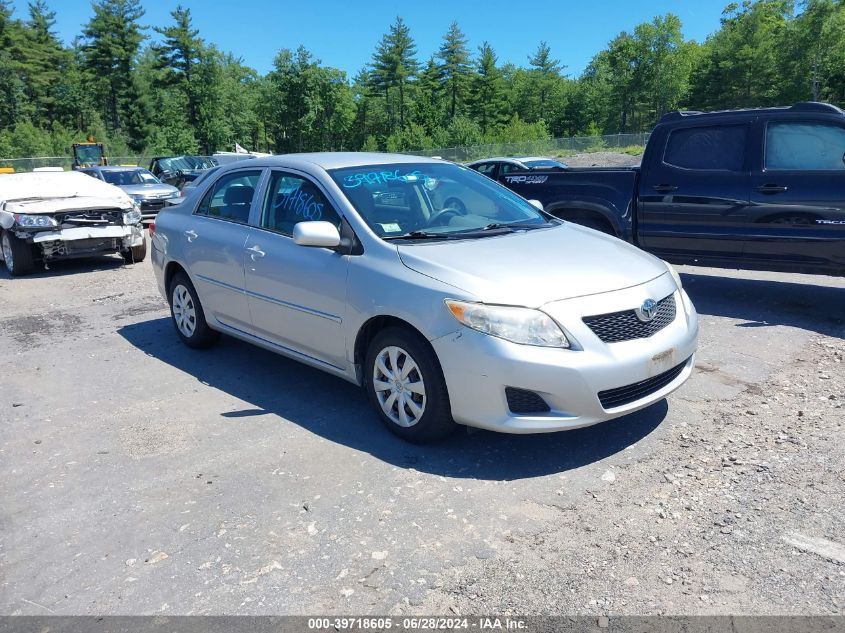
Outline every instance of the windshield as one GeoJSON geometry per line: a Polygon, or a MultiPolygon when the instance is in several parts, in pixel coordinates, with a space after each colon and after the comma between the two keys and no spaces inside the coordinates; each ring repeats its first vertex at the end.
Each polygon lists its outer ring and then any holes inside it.
{"type": "Polygon", "coordinates": [[[533,206],[509,190],[472,170],[450,163],[403,163],[399,164],[371,165],[331,170],[328,172],[364,220],[376,234],[386,239],[401,237],[416,232],[446,237],[517,223],[522,229],[548,225],[548,219],[533,206]]]}
{"type": "Polygon", "coordinates": [[[101,172],[105,181],[111,184],[121,186],[121,185],[156,184],[160,182],[154,175],[145,169],[138,169],[136,170],[104,170],[101,172]]]}
{"type": "Polygon", "coordinates": [[[102,157],[102,151],[99,145],[93,144],[95,145],[75,145],[75,151],[78,162],[83,165],[99,165],[102,157]]]}
{"type": "Polygon", "coordinates": [[[179,157],[167,158],[159,160],[160,170],[165,171],[192,170],[201,170],[208,169],[216,165],[210,157],[202,156],[181,156],[179,157]]]}
{"type": "Polygon", "coordinates": [[[524,163],[528,169],[535,170],[559,168],[567,168],[566,164],[553,159],[535,159],[533,160],[526,160],[524,163]]]}

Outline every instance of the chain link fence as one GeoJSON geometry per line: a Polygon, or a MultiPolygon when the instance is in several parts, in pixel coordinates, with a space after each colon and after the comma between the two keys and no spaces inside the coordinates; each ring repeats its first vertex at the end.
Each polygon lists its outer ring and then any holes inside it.
{"type": "MultiPolygon", "coordinates": [[[[58,167],[69,171],[72,167],[73,158],[69,156],[58,157],[19,158],[7,159],[0,159],[0,168],[12,169],[15,172],[30,172],[37,168],[58,167]]],[[[151,157],[143,156],[122,156],[120,157],[108,157],[109,165],[123,165],[149,167],[151,157]]]]}
{"type": "MultiPolygon", "coordinates": [[[[464,162],[496,156],[524,156],[531,155],[564,157],[576,153],[589,153],[607,151],[617,151],[634,147],[644,147],[648,140],[650,133],[635,133],[598,136],[570,137],[551,139],[444,148],[406,152],[407,154],[423,156],[436,156],[456,162],[464,162]]],[[[59,167],[65,170],[70,170],[72,166],[72,156],[0,159],[0,168],[12,169],[16,172],[28,172],[36,168],[51,167],[59,167]]],[[[109,165],[126,165],[148,167],[152,156],[120,156],[109,158],[109,165]]]]}
{"type": "Polygon", "coordinates": [[[499,143],[461,147],[439,148],[427,150],[405,152],[409,154],[430,157],[436,156],[456,162],[464,162],[496,156],[564,156],[576,153],[589,153],[607,151],[616,151],[633,147],[644,147],[651,133],[635,133],[598,136],[572,137],[507,143],[499,143]]]}

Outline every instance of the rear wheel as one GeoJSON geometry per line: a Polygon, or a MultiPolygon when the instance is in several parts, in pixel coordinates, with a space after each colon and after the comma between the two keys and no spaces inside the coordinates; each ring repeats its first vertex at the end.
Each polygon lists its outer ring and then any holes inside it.
{"type": "Polygon", "coordinates": [[[219,333],[209,327],[205,317],[203,309],[196,292],[190,280],[184,272],[179,272],[172,279],[168,293],[172,319],[178,335],[187,346],[194,348],[206,348],[216,343],[219,338],[219,333]]]}
{"type": "Polygon", "coordinates": [[[406,440],[416,443],[430,442],[444,438],[455,430],[456,425],[452,418],[448,392],[439,362],[427,341],[417,334],[407,329],[392,327],[381,331],[369,345],[366,364],[367,380],[366,388],[371,401],[383,422],[393,433],[406,440]]]}
{"type": "Polygon", "coordinates": [[[147,252],[147,244],[146,237],[143,237],[140,245],[131,247],[127,249],[123,249],[121,253],[124,259],[128,263],[140,263],[146,258],[147,252]]]}
{"type": "Polygon", "coordinates": [[[34,270],[35,264],[35,260],[33,252],[33,247],[29,244],[7,231],[2,231],[2,235],[0,235],[0,248],[5,266],[10,275],[15,276],[20,276],[28,274],[34,270]]]}

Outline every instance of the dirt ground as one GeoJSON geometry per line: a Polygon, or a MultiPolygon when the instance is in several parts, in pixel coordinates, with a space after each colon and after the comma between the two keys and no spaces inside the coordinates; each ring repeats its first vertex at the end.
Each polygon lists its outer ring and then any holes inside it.
{"type": "Polygon", "coordinates": [[[203,353],[180,346],[147,262],[127,267],[114,258],[70,262],[26,278],[0,280],[0,614],[473,614],[823,614],[842,613],[845,602],[845,371],[845,279],[681,267],[684,284],[702,316],[696,372],[681,390],[643,412],[591,428],[540,437],[464,432],[441,444],[424,447],[405,444],[383,429],[360,391],[345,382],[229,338],[203,353]]]}

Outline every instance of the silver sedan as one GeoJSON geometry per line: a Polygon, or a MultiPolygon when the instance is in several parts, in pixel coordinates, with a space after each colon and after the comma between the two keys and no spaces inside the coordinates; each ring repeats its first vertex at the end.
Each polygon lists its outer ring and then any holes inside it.
{"type": "Polygon", "coordinates": [[[434,441],[461,424],[512,433],[547,432],[581,427],[624,415],[665,398],[688,378],[693,368],[698,330],[697,314],[670,265],[617,239],[554,218],[507,189],[469,169],[440,160],[390,154],[328,153],[270,157],[222,167],[182,204],[161,211],[152,230],[152,258],[158,286],[170,304],[177,336],[190,347],[209,347],[222,332],[306,363],[363,386],[384,423],[396,434],[411,441],[434,441]],[[483,200],[458,209],[448,201],[463,191],[465,200],[483,200]]]}

